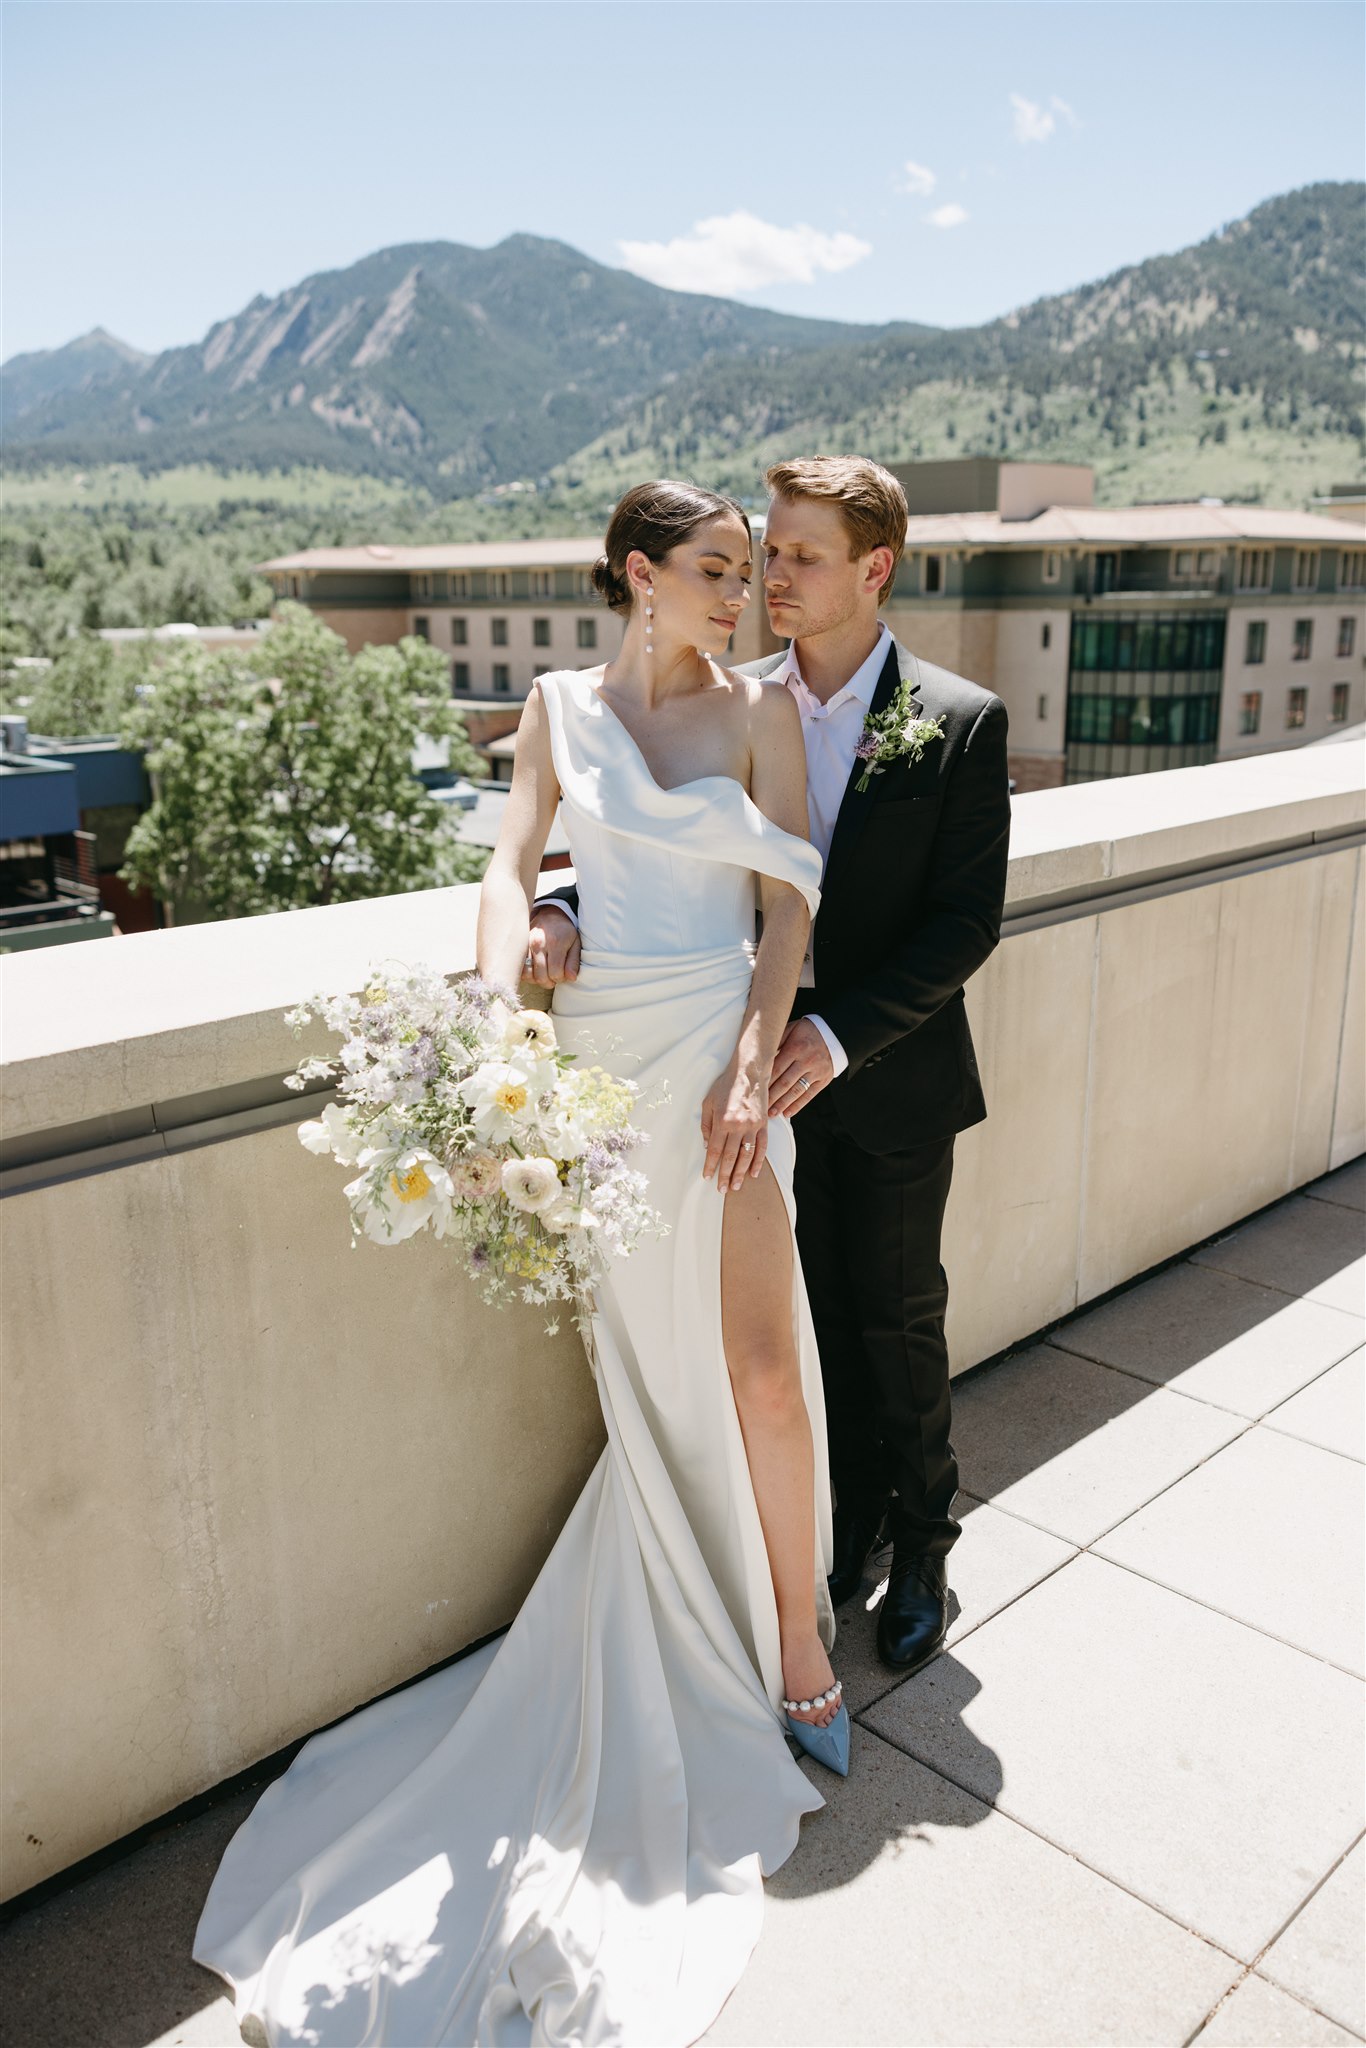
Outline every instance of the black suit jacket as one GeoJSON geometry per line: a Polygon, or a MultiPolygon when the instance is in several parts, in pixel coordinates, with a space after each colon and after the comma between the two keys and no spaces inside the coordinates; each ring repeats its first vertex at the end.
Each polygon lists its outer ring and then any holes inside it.
{"type": "MultiPolygon", "coordinates": [[[[869,710],[885,710],[905,677],[912,679],[914,715],[942,719],[944,738],[928,744],[919,762],[897,759],[858,792],[862,763],[855,763],[835,825],[813,937],[814,989],[799,989],[796,1012],[818,1011],[848,1052],[849,1068],[829,1086],[829,1106],[849,1135],[867,1151],[883,1154],[949,1136],[982,1120],[987,1114],[962,995],[965,983],[998,944],[1006,881],[1010,816],[1005,707],[995,694],[918,658],[893,639],[869,710]]],[[[783,665],[778,653],[739,671],[762,679],[783,665]]]]}

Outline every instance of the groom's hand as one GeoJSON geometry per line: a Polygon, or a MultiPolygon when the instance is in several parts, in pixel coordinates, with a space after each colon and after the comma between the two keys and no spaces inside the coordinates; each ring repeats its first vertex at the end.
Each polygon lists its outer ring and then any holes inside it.
{"type": "Polygon", "coordinates": [[[531,920],[528,947],[529,966],[523,978],[548,989],[558,983],[576,979],[579,970],[581,950],[580,935],[572,919],[554,907],[544,906],[534,912],[531,920]]]}
{"type": "Polygon", "coordinates": [[[830,1051],[820,1031],[807,1018],[797,1018],[788,1024],[774,1060],[769,1093],[769,1114],[791,1116],[808,1104],[833,1077],[834,1071],[830,1051]]]}

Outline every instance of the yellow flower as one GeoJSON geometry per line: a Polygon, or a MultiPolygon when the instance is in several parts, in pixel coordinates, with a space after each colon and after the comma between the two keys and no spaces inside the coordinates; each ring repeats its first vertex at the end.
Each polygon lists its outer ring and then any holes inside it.
{"type": "Polygon", "coordinates": [[[519,1112],[525,1107],[527,1100],[527,1088],[519,1084],[509,1082],[498,1087],[494,1093],[494,1101],[506,1114],[513,1115],[519,1112]]]}
{"type": "Polygon", "coordinates": [[[405,1204],[423,1199],[432,1193],[432,1183],[419,1160],[413,1163],[406,1171],[390,1173],[390,1183],[399,1201],[405,1204]]]}

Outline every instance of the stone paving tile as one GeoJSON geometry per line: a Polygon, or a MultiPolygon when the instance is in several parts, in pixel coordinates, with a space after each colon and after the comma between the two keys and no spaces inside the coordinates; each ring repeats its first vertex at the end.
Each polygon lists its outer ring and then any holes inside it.
{"type": "Polygon", "coordinates": [[[1366,1843],[1360,1843],[1329,1878],[1261,1960],[1259,1973],[1306,2000],[1337,2021],[1366,2037],[1366,1960],[1363,1956],[1366,1925],[1366,1843]]]}
{"type": "Polygon", "coordinates": [[[1360,1315],[1366,1307],[1366,1258],[1362,1255],[1366,1225],[1360,1213],[1332,1202],[1296,1196],[1192,1255],[1191,1263],[1230,1272],[1248,1280],[1360,1315]]]}
{"type": "Polygon", "coordinates": [[[1363,1155],[1306,1187],[1302,1192],[1308,1197],[1332,1202],[1359,1210],[1366,1210],[1366,1155],[1363,1155]]]}
{"type": "Polygon", "coordinates": [[[797,1852],[768,1883],[763,1934],[746,1975],[705,2040],[712,2045],[840,2044],[972,2044],[972,2048],[1026,2048],[1026,2044],[1180,2044],[1231,1982],[1236,1967],[1227,1957],[1064,1854],[857,1727],[850,1777],[843,1782],[811,1769],[828,1806],[804,1823],[797,1852]]]}
{"type": "Polygon", "coordinates": [[[241,2047],[221,1980],[191,1961],[191,1945],[202,1903],[228,1841],[254,1805],[267,1779],[190,1819],[154,1835],[135,1852],[17,1916],[3,1932],[0,1997],[7,2039],[26,2048],[137,2048],[162,2039],[198,2044],[198,2048],[241,2047]]]}
{"type": "Polygon", "coordinates": [[[1245,1425],[1241,1418],[1041,1343],[963,1385],[955,1402],[954,1441],[961,1471],[972,1492],[1071,1543],[1087,1544],[1239,1433],[1245,1425]]]}
{"type": "Polygon", "coordinates": [[[1254,1973],[1245,1978],[1197,2036],[1191,2048],[1335,2048],[1335,2043],[1357,2048],[1355,2036],[1263,1980],[1254,1973]]]}
{"type": "Polygon", "coordinates": [[[232,2002],[225,1995],[158,2037],[153,2043],[136,2043],[134,2048],[242,2048],[242,2036],[237,2026],[232,2002]]]}
{"type": "Polygon", "coordinates": [[[1347,1354],[1366,1334],[1364,1320],[1320,1303],[1292,1299],[1215,1268],[1183,1262],[1123,1292],[1096,1310],[1071,1320],[1049,1335],[1051,1346],[1093,1359],[1255,1420],[1347,1354]]]}
{"type": "MultiPolygon", "coordinates": [[[[949,1558],[950,1612],[949,1645],[961,1638],[1074,1554],[1074,1547],[1013,1517],[959,1495],[955,1510],[963,1531],[949,1558]]],[[[843,1681],[849,1710],[856,1713],[901,1680],[880,1662],[876,1649],[877,1615],[893,1555],[890,1546],[871,1558],[860,1594],[839,1609],[835,1667],[843,1681]]]]}
{"type": "Polygon", "coordinates": [[[1250,1963],[1360,1833],[1362,1687],[1355,1678],[1096,1557],[1080,1555],[866,1712],[865,1724],[939,1771],[1250,1963]]]}
{"type": "Polygon", "coordinates": [[[1096,1553],[1363,1677],[1363,1630],[1366,1626],[1366,1587],[1360,1539],[1366,1502],[1366,1471],[1350,1460],[1259,1426],[1219,1453],[1096,1543],[1096,1553]]]}
{"type": "Polygon", "coordinates": [[[1361,1461],[1366,1458],[1366,1349],[1359,1349],[1273,1411],[1265,1418],[1265,1427],[1361,1461]]]}

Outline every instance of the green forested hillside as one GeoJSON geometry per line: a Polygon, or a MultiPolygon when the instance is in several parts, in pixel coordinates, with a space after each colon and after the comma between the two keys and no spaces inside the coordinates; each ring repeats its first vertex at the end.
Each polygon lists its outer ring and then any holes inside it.
{"type": "Polygon", "coordinates": [[[489,251],[440,242],[386,249],[342,271],[318,274],[213,326],[200,344],[126,363],[124,375],[60,379],[71,349],[18,360],[0,372],[12,463],[130,461],[147,470],[203,461],[271,470],[296,463],[408,479],[453,495],[550,469],[644,396],[715,355],[749,364],[752,372],[790,353],[873,332],[659,288],[552,241],[516,234],[489,251]]]}
{"type": "Polygon", "coordinates": [[[1136,265],[1077,291],[1043,300],[978,329],[860,340],[774,363],[760,381],[729,361],[704,365],[649,400],[565,467],[561,475],[600,492],[650,468],[684,469],[742,488],[764,462],[796,448],[855,449],[889,460],[986,453],[1091,462],[1105,498],[1207,494],[1295,502],[1361,470],[1366,322],[1366,185],[1313,186],[1271,201],[1192,249],[1136,265]]]}

